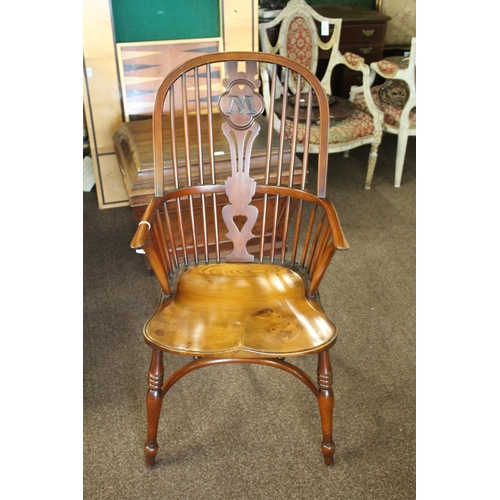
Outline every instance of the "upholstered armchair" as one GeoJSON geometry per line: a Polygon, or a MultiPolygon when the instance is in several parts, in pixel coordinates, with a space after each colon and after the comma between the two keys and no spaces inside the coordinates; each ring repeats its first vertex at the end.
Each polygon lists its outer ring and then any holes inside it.
{"type": "MultiPolygon", "coordinates": [[[[398,136],[394,186],[400,188],[408,139],[409,136],[416,136],[416,38],[414,37],[411,43],[410,57],[404,59],[398,64],[391,61],[383,60],[371,64],[372,76],[372,82],[377,75],[384,78],[385,82],[379,85],[375,85],[371,89],[372,98],[376,105],[384,114],[383,125],[384,131],[398,136]]],[[[351,98],[357,107],[370,112],[363,88],[352,88],[351,98]]],[[[365,188],[370,188],[375,166],[369,168],[365,188]]]]}
{"type": "MultiPolygon", "coordinates": [[[[278,53],[298,62],[316,74],[318,69],[318,50],[330,52],[328,63],[324,74],[321,78],[321,83],[330,100],[330,121],[328,149],[329,153],[343,152],[346,157],[349,150],[367,144],[371,144],[367,171],[373,171],[377,160],[378,149],[382,136],[382,124],[383,114],[375,104],[370,91],[370,69],[362,57],[349,52],[342,54],[339,49],[342,19],[334,19],[321,16],[303,0],[290,0],[287,5],[276,18],[269,22],[260,24],[259,29],[262,51],[274,54],[278,53]],[[362,83],[361,90],[366,104],[363,109],[353,106],[348,100],[332,95],[331,83],[333,70],[337,65],[343,65],[352,70],[359,71],[362,83]],[[276,43],[272,44],[267,31],[279,27],[279,35],[276,43]],[[319,35],[317,23],[328,33],[328,40],[323,42],[319,35]]],[[[285,139],[289,140],[292,133],[290,116],[285,117],[283,100],[293,105],[296,91],[295,79],[291,78],[288,87],[284,88],[278,81],[272,88],[269,83],[272,79],[268,66],[262,64],[261,73],[263,93],[267,115],[273,114],[274,128],[278,131],[284,128],[285,139]]],[[[309,152],[317,153],[319,127],[317,122],[313,121],[310,131],[309,152]]],[[[305,138],[306,123],[301,122],[296,137],[299,152],[305,138]]]]}

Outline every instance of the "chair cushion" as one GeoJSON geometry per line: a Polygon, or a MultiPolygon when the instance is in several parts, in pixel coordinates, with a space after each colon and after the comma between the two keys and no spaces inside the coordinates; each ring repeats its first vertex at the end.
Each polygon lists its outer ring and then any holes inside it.
{"type": "MultiPolygon", "coordinates": [[[[354,140],[369,136],[373,134],[374,130],[373,120],[370,114],[361,109],[357,109],[348,117],[341,121],[333,122],[329,130],[329,144],[331,145],[348,143],[354,140]]],[[[311,125],[310,140],[311,144],[319,144],[319,126],[315,124],[311,125]]],[[[305,138],[306,124],[301,122],[298,127],[297,139],[299,143],[303,142],[305,138]]],[[[285,127],[285,138],[291,141],[293,125],[292,122],[287,120],[285,127]]]]}
{"type": "MultiPolygon", "coordinates": [[[[384,123],[393,127],[399,127],[402,110],[402,108],[391,106],[388,104],[383,102],[380,97],[379,92],[381,85],[375,86],[370,89],[375,104],[380,110],[384,112],[384,123]]],[[[359,108],[369,112],[363,94],[359,94],[355,96],[353,103],[359,108]]],[[[410,129],[416,129],[416,108],[413,108],[410,112],[410,129]]]]}
{"type": "Polygon", "coordinates": [[[193,356],[222,357],[285,357],[317,352],[334,343],[337,329],[323,311],[318,301],[306,296],[303,278],[295,271],[280,265],[261,263],[218,263],[193,266],[184,271],[178,281],[177,290],[173,297],[163,298],[156,312],[144,327],[145,341],[150,345],[171,352],[193,356]]]}

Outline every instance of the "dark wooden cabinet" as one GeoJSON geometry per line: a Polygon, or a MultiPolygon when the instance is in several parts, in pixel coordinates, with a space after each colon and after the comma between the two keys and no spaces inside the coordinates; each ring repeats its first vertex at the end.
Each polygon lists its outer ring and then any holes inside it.
{"type": "MultiPolygon", "coordinates": [[[[383,59],[385,35],[387,23],[391,17],[369,8],[356,4],[341,4],[337,5],[327,4],[316,4],[312,6],[320,15],[331,18],[341,18],[343,21],[339,48],[342,53],[351,52],[363,57],[367,64],[383,59]]],[[[337,67],[332,76],[332,92],[336,95],[347,98],[352,85],[361,85],[361,74],[344,67],[337,67]]],[[[326,68],[329,55],[329,51],[319,51],[318,76],[322,76],[326,68]]],[[[272,43],[276,43],[278,35],[278,26],[273,34],[269,29],[268,35],[272,43]]],[[[320,37],[326,41],[328,37],[320,37]]],[[[318,23],[318,32],[321,29],[318,23]]]]}

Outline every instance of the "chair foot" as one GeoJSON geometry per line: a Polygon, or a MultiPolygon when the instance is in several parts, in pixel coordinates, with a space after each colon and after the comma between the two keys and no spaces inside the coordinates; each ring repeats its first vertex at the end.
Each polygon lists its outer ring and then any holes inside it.
{"type": "Polygon", "coordinates": [[[146,466],[148,470],[152,469],[154,467],[158,450],[158,445],[159,444],[155,443],[152,445],[146,444],[144,447],[146,463],[146,466]]]}
{"type": "Polygon", "coordinates": [[[160,350],[153,349],[149,371],[148,390],[146,398],[147,420],[147,440],[144,448],[146,460],[146,466],[149,470],[155,465],[155,458],[158,451],[157,436],[158,427],[163,397],[162,387],[164,375],[163,354],[160,350]]]}
{"type": "Polygon", "coordinates": [[[403,170],[406,151],[408,139],[408,131],[400,127],[400,132],[398,137],[397,150],[396,161],[395,176],[394,187],[398,188],[401,184],[403,170]]]}
{"type": "Polygon", "coordinates": [[[329,443],[322,442],[321,446],[324,458],[325,464],[328,466],[333,466],[333,459],[335,448],[335,443],[332,441],[329,443]]]}
{"type": "Polygon", "coordinates": [[[369,159],[366,179],[365,182],[365,189],[370,189],[373,176],[378,156],[378,145],[374,144],[369,155],[369,159]]]}
{"type": "Polygon", "coordinates": [[[318,367],[317,371],[318,381],[318,401],[321,420],[323,439],[321,446],[326,466],[333,466],[333,457],[335,446],[332,437],[333,411],[334,403],[334,396],[332,388],[332,374],[329,354],[328,350],[318,353],[318,367]]]}

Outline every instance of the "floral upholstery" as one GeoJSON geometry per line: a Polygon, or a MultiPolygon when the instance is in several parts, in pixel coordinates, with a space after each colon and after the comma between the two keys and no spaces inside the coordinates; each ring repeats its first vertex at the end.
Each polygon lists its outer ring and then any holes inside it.
{"type": "MultiPolygon", "coordinates": [[[[372,116],[358,108],[350,116],[343,120],[332,124],[329,131],[329,145],[337,144],[338,145],[346,144],[355,140],[370,136],[374,133],[374,126],[372,116]]],[[[314,124],[311,126],[310,139],[311,144],[319,144],[319,126],[314,124]]],[[[304,141],[306,126],[305,122],[298,125],[297,139],[300,144],[304,141]]],[[[285,139],[290,139],[292,135],[292,123],[287,120],[285,127],[285,139]]]]}
{"type": "MultiPolygon", "coordinates": [[[[311,69],[312,65],[314,48],[310,26],[305,17],[297,14],[291,21],[289,27],[286,40],[286,49],[287,55],[290,59],[294,60],[311,69]]],[[[374,127],[373,120],[370,114],[360,110],[356,110],[352,115],[345,119],[332,125],[329,132],[329,145],[342,145],[364,137],[371,136],[374,132],[374,127]]],[[[364,63],[364,59],[356,54],[347,52],[345,56],[346,63],[353,69],[364,63]]],[[[311,125],[311,144],[319,144],[319,125],[311,125]]],[[[297,139],[300,144],[304,141],[305,133],[305,123],[301,123],[299,127],[297,139]]],[[[290,139],[292,135],[292,126],[290,121],[287,121],[285,127],[285,138],[290,139]]]]}
{"type": "Polygon", "coordinates": [[[382,76],[389,78],[394,77],[398,71],[399,71],[400,67],[399,65],[393,62],[385,60],[380,60],[377,64],[379,70],[382,76]]]}
{"type": "Polygon", "coordinates": [[[364,58],[356,54],[349,52],[345,52],[344,55],[345,60],[348,66],[352,69],[358,69],[358,66],[362,65],[365,61],[364,58]]]}
{"type": "Polygon", "coordinates": [[[297,16],[292,19],[290,24],[286,41],[286,51],[289,58],[298,62],[310,69],[312,65],[314,45],[313,44],[313,39],[309,25],[306,19],[301,16],[297,16]]]}
{"type": "MultiPolygon", "coordinates": [[[[385,103],[380,99],[379,92],[381,85],[375,86],[370,89],[373,100],[377,107],[384,112],[384,123],[392,127],[399,127],[402,110],[401,108],[391,106],[385,103]]],[[[359,94],[354,97],[353,103],[359,108],[364,111],[369,112],[363,95],[359,94]]],[[[416,129],[416,108],[413,108],[410,113],[410,129],[416,129]]]]}

